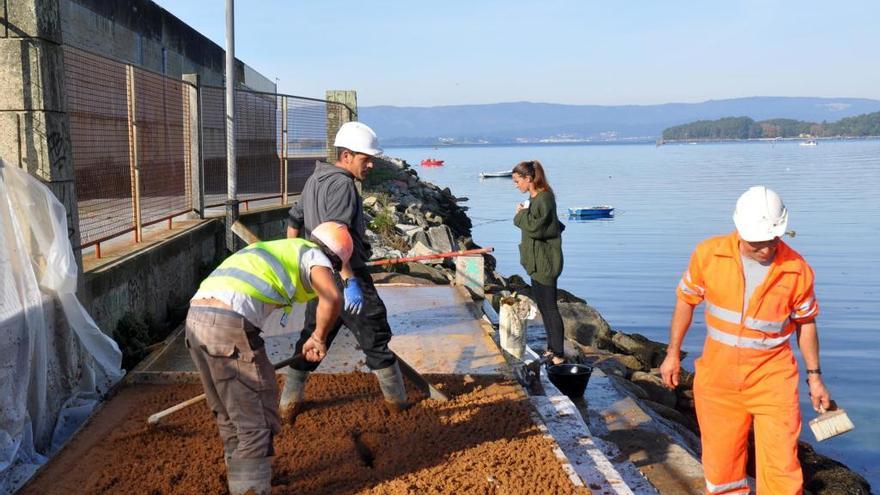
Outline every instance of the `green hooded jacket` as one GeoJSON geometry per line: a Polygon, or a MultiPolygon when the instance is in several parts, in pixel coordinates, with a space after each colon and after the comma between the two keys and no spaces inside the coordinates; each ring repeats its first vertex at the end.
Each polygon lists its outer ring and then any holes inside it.
{"type": "Polygon", "coordinates": [[[551,190],[538,193],[535,197],[530,199],[530,206],[517,213],[514,218],[514,224],[521,229],[522,235],[519,247],[521,264],[531,278],[545,285],[553,285],[561,273],[563,266],[563,257],[561,245],[561,234],[565,227],[558,219],[555,197],[551,190]]]}

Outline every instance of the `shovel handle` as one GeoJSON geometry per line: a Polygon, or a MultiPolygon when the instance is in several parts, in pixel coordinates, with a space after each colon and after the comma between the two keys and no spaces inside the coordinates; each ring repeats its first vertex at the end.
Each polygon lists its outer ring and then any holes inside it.
{"type": "MultiPolygon", "coordinates": [[[[206,394],[202,394],[184,401],[166,409],[153,414],[147,418],[147,423],[153,425],[157,424],[165,417],[178,411],[200,402],[206,398],[206,394]]],[[[301,362],[305,359],[301,353],[294,356],[283,360],[277,363],[273,364],[274,369],[279,369],[297,362],[301,362]]]]}
{"type": "Polygon", "coordinates": [[[419,389],[423,393],[427,395],[431,399],[441,402],[445,402],[449,400],[448,396],[429,383],[426,379],[398,355],[395,353],[400,368],[403,375],[410,379],[419,389]]]}
{"type": "Polygon", "coordinates": [[[161,419],[180,410],[200,402],[206,398],[206,394],[202,394],[175,405],[162,411],[156,413],[148,417],[147,422],[148,424],[153,425],[158,424],[161,419]]]}

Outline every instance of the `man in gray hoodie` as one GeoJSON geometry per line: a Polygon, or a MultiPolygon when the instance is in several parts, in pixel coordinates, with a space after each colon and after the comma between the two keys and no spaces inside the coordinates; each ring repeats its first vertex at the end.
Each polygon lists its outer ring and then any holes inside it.
{"type": "MultiPolygon", "coordinates": [[[[405,409],[408,405],[402,374],[395,356],[388,346],[392,333],[387,317],[386,307],[377,292],[366,264],[370,256],[370,245],[365,239],[365,221],[361,197],[355,185],[355,179],[363,180],[373,165],[372,158],[382,152],[375,131],[360,122],[349,122],[340,127],[334,142],[338,158],[334,164],[317,162],[315,171],[306,182],[299,201],[289,211],[287,237],[308,236],[312,229],[324,222],[335,221],[348,226],[354,248],[349,264],[340,270],[339,286],[344,295],[345,305],[340,317],[331,327],[326,343],[329,347],[343,324],[352,331],[365,354],[367,366],[376,374],[387,405],[393,412],[405,409]]],[[[317,368],[319,363],[304,362],[289,368],[281,398],[280,411],[285,422],[291,422],[302,409],[305,384],[309,373],[317,368]]],[[[296,346],[296,354],[311,336],[315,328],[316,305],[310,302],[306,307],[304,327],[296,346]]]]}

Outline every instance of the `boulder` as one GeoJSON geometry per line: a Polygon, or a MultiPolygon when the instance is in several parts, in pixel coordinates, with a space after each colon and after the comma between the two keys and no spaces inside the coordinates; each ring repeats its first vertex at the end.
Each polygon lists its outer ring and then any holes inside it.
{"type": "Polygon", "coordinates": [[[427,234],[430,247],[438,252],[449,252],[458,250],[458,245],[451,230],[446,225],[441,225],[429,228],[427,234]]]}
{"type": "Polygon", "coordinates": [[[411,275],[395,272],[376,272],[371,274],[372,279],[375,284],[390,284],[394,283],[399,284],[416,285],[429,286],[436,285],[435,283],[420,277],[415,277],[411,275]]]}
{"type": "Polygon", "coordinates": [[[425,217],[426,221],[430,224],[438,226],[443,226],[444,220],[441,216],[431,211],[425,211],[425,217]]]}
{"type": "Polygon", "coordinates": [[[370,260],[375,260],[389,258],[389,252],[390,250],[379,244],[373,244],[371,250],[371,255],[370,260]]]}
{"type": "Polygon", "coordinates": [[[363,204],[364,208],[369,209],[373,209],[376,205],[378,202],[378,198],[375,196],[367,196],[363,198],[363,204]]]}
{"type": "Polygon", "coordinates": [[[695,374],[683,368],[680,371],[679,388],[684,391],[690,391],[692,398],[692,391],[695,375],[695,374]]]}
{"type": "Polygon", "coordinates": [[[677,407],[681,410],[686,410],[695,411],[695,404],[694,397],[692,389],[683,389],[679,386],[676,391],[678,397],[677,402],[677,407]]]}
{"type": "Polygon", "coordinates": [[[666,388],[659,377],[652,374],[639,371],[635,371],[630,378],[630,380],[641,387],[648,395],[650,399],[663,405],[670,408],[675,408],[677,402],[677,398],[674,391],[666,388]]]}
{"type": "Polygon", "coordinates": [[[428,227],[428,223],[425,218],[424,214],[423,214],[418,206],[414,204],[405,207],[403,218],[407,220],[407,223],[424,227],[428,227]]]}
{"type": "MultiPolygon", "coordinates": [[[[563,321],[565,336],[583,345],[592,346],[597,346],[601,341],[609,339],[611,331],[610,327],[604,319],[595,309],[584,303],[570,303],[562,302],[557,305],[563,321]]],[[[512,285],[513,277],[507,281],[512,285]]]]}
{"type": "Polygon", "coordinates": [[[638,334],[628,334],[620,332],[614,332],[610,340],[616,349],[623,353],[634,356],[642,363],[643,367],[650,369],[652,367],[654,352],[654,348],[650,345],[650,341],[646,338],[638,334]]]}
{"type": "Polygon", "coordinates": [[[426,280],[438,285],[448,285],[450,281],[449,275],[444,271],[429,265],[418,262],[408,262],[406,265],[406,272],[409,276],[426,280]]]}
{"type": "Polygon", "coordinates": [[[395,225],[395,228],[403,234],[407,239],[409,243],[412,239],[412,237],[418,232],[422,232],[422,228],[416,225],[412,225],[408,224],[399,223],[395,225]]]}
{"type": "Polygon", "coordinates": [[[507,288],[511,291],[517,292],[529,288],[529,286],[520,275],[512,275],[507,278],[507,288]]]}
{"type": "MultiPolygon", "coordinates": [[[[648,342],[652,342],[655,352],[653,358],[652,367],[659,367],[662,363],[666,356],[668,346],[667,344],[650,341],[648,342]]],[[[680,357],[682,360],[686,357],[688,353],[682,349],[680,352],[680,357]]]]}
{"type": "Polygon", "coordinates": [[[634,356],[625,354],[613,354],[613,356],[617,361],[626,366],[630,373],[637,371],[649,371],[644,366],[639,359],[634,356]]]}
{"type": "Polygon", "coordinates": [[[404,193],[397,198],[397,202],[404,207],[408,209],[411,207],[414,207],[420,210],[422,209],[422,202],[418,199],[410,194],[404,193]]]}
{"type": "Polygon", "coordinates": [[[569,292],[563,289],[558,289],[557,294],[557,302],[573,303],[575,302],[579,303],[586,304],[585,300],[581,298],[576,296],[569,292]]]}
{"type": "Polygon", "coordinates": [[[804,442],[799,442],[798,457],[801,463],[804,475],[804,491],[817,495],[869,495],[871,491],[869,483],[861,476],[844,465],[830,458],[817,453],[810,445],[804,442]]]}

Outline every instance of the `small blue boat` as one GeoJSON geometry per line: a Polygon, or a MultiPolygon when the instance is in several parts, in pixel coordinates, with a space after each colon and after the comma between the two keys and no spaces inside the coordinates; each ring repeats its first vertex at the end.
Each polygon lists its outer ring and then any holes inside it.
{"type": "Polygon", "coordinates": [[[607,218],[613,217],[614,208],[609,205],[597,205],[599,206],[576,208],[568,208],[569,217],[575,219],[607,218]]]}

